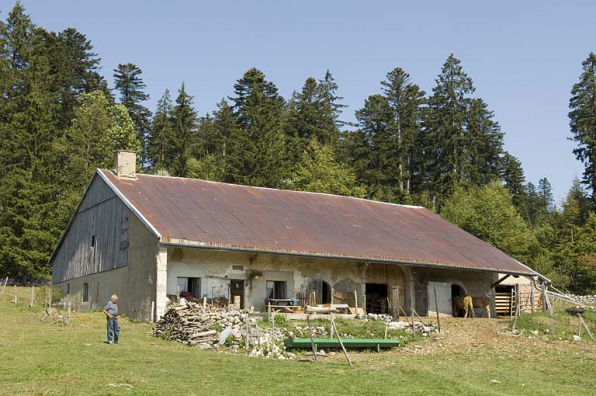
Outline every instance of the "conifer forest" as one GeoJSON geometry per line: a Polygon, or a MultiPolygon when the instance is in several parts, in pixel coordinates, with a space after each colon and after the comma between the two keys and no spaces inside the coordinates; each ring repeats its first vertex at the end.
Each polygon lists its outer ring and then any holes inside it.
{"type": "Polygon", "coordinates": [[[432,91],[426,92],[397,64],[356,110],[342,104],[341,85],[330,70],[323,70],[296,87],[291,97],[282,97],[276,86],[261,69],[251,68],[230,83],[234,93],[213,106],[213,113],[197,108],[184,82],[165,91],[154,108],[148,108],[148,96],[141,65],[123,62],[107,70],[99,68],[100,56],[85,33],[72,28],[57,33],[36,25],[20,2],[2,14],[0,34],[0,275],[24,282],[50,277],[48,260],[96,168],[112,168],[115,149],[136,151],[138,173],[194,178],[246,185],[344,195],[393,203],[425,206],[551,279],[557,288],[579,294],[596,293],[596,72],[596,54],[590,52],[579,68],[575,85],[569,87],[569,130],[561,132],[561,138],[574,140],[574,154],[585,169],[561,202],[555,201],[549,179],[527,180],[521,161],[504,149],[504,133],[489,103],[477,95],[473,78],[455,53],[436,66],[437,74],[432,91]],[[355,114],[355,122],[345,122],[345,114],[355,114]],[[108,88],[107,77],[113,77],[113,89],[108,88]]]}

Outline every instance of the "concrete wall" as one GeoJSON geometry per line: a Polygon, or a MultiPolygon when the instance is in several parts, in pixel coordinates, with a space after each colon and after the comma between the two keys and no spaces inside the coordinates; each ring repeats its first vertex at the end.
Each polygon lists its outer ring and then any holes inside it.
{"type": "Polygon", "coordinates": [[[407,303],[406,276],[403,272],[410,272],[400,266],[390,265],[388,270],[380,270],[378,265],[374,265],[351,261],[283,256],[279,255],[220,252],[189,248],[168,248],[167,294],[177,294],[177,277],[201,278],[201,297],[228,297],[227,285],[230,279],[245,279],[245,306],[252,306],[257,310],[265,310],[266,281],[286,281],[287,297],[294,297],[298,293],[308,291],[310,281],[320,278],[339,291],[357,291],[359,303],[361,305],[367,279],[372,283],[385,283],[399,287],[399,303],[405,307],[407,303]],[[259,271],[263,274],[257,279],[250,279],[251,271],[259,271]]]}
{"type": "MultiPolygon", "coordinates": [[[[451,311],[449,302],[443,301],[447,298],[440,289],[442,285],[449,288],[453,285],[458,285],[464,289],[465,294],[475,297],[480,297],[487,296],[493,298],[490,287],[492,283],[498,279],[498,274],[489,272],[452,269],[443,269],[418,267],[412,269],[412,281],[414,282],[415,306],[416,311],[421,315],[435,315],[434,292],[429,292],[429,284],[431,290],[436,284],[438,297],[439,312],[445,314],[450,314],[451,311]]],[[[482,316],[482,309],[476,309],[477,316],[482,316]]]]}
{"type": "Polygon", "coordinates": [[[119,309],[121,313],[126,314],[135,319],[150,320],[151,302],[156,300],[156,257],[158,253],[158,240],[136,216],[132,215],[129,222],[128,233],[128,265],[123,267],[66,280],[53,284],[63,291],[65,298],[73,302],[74,306],[86,309],[102,308],[114,293],[119,295],[119,309]],[[83,293],[84,283],[89,283],[89,302],[83,303],[83,293]],[[66,295],[69,288],[70,294],[66,295]]]}

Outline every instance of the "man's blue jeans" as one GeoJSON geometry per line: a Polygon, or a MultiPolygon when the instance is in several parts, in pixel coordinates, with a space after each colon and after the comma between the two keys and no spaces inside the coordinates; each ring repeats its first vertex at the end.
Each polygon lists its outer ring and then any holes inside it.
{"type": "Polygon", "coordinates": [[[114,318],[107,318],[107,337],[108,343],[112,343],[112,331],[113,333],[113,341],[117,343],[118,343],[119,335],[119,331],[118,320],[115,316],[114,318]]]}

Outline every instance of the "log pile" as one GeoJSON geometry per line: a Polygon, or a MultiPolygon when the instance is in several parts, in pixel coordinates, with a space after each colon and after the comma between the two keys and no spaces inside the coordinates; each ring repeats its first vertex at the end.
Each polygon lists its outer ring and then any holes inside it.
{"type": "Polygon", "coordinates": [[[283,328],[262,328],[258,326],[255,318],[249,318],[248,313],[234,310],[229,311],[225,309],[210,305],[205,306],[181,298],[179,304],[170,307],[166,313],[156,324],[151,332],[153,336],[184,343],[203,349],[219,348],[236,353],[245,350],[248,355],[280,359],[295,358],[294,354],[286,352],[284,342],[289,335],[287,330],[283,328]]]}

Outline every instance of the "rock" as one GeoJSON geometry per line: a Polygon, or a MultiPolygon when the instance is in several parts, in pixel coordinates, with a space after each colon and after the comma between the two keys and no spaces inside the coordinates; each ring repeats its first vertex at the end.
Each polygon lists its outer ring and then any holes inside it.
{"type": "Polygon", "coordinates": [[[575,342],[581,341],[581,337],[577,335],[573,335],[573,341],[577,341],[575,342]]]}
{"type": "Polygon", "coordinates": [[[488,382],[491,384],[498,384],[501,382],[495,379],[493,379],[488,382]]]}

